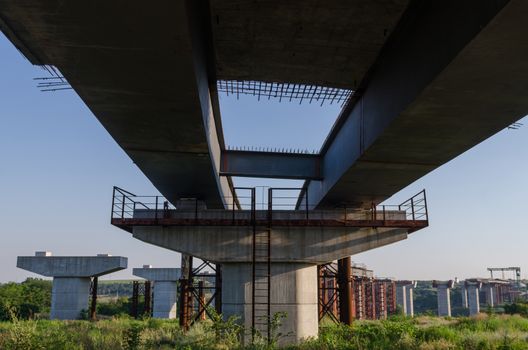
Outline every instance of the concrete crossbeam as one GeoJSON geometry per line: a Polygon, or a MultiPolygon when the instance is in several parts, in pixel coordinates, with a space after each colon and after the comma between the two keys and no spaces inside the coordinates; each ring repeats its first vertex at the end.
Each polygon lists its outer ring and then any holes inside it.
{"type": "Polygon", "coordinates": [[[99,276],[121,270],[127,268],[127,258],[119,256],[19,256],[17,259],[17,267],[26,270],[48,277],[90,277],[99,276]]]}
{"type": "MultiPolygon", "coordinates": [[[[315,227],[273,227],[271,237],[271,259],[275,262],[300,262],[316,264],[322,264],[406,239],[408,234],[406,229],[315,227]]],[[[230,262],[250,262],[252,258],[252,228],[245,226],[212,227],[202,226],[170,226],[166,227],[156,226],[135,226],[133,230],[133,236],[143,241],[169,249],[219,263],[230,262]]],[[[258,231],[266,228],[257,228],[258,231]]]]}
{"type": "Polygon", "coordinates": [[[143,278],[150,281],[178,281],[181,277],[181,268],[160,268],[144,267],[142,268],[133,268],[133,275],[143,278]]]}

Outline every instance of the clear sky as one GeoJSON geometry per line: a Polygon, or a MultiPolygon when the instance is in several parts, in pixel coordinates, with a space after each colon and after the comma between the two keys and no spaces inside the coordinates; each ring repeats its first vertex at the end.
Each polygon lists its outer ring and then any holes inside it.
{"type": "MultiPolygon", "coordinates": [[[[0,33],[0,282],[12,280],[19,281],[34,275],[16,268],[16,255],[33,255],[36,250],[50,250],[56,255],[92,255],[100,253],[129,256],[129,270],[109,275],[109,278],[131,278],[131,268],[149,264],[159,267],[179,266],[179,254],[135,240],[130,234],[109,224],[112,186],[117,185],[137,194],[152,195],[157,194],[155,189],[104,129],[73,91],[40,93],[33,78],[47,76],[46,71],[31,65],[0,33]]],[[[523,278],[528,276],[528,231],[526,227],[528,188],[528,125],[517,131],[505,130],[419,180],[386,202],[399,203],[426,187],[430,216],[430,227],[410,235],[408,240],[354,256],[352,260],[367,264],[377,275],[406,279],[443,279],[487,276],[486,266],[521,266],[523,278]]],[[[319,149],[337,115],[340,106],[259,101],[252,97],[237,99],[221,96],[221,108],[227,145],[319,149]]],[[[242,185],[295,185],[300,182],[236,179],[236,183],[242,185]]]]}

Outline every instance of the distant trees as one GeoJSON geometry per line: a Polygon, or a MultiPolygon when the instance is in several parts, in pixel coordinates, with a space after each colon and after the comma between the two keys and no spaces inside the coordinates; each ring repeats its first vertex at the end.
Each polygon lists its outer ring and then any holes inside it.
{"type": "Polygon", "coordinates": [[[523,316],[528,317],[528,303],[519,302],[515,302],[513,303],[504,305],[504,309],[505,313],[510,314],[518,314],[523,316]]]}
{"type": "Polygon", "coordinates": [[[10,320],[13,315],[19,318],[26,319],[31,318],[36,314],[49,312],[51,301],[51,293],[52,285],[51,281],[33,278],[29,278],[21,283],[16,283],[12,282],[3,284],[0,284],[0,320],[10,320]]]}

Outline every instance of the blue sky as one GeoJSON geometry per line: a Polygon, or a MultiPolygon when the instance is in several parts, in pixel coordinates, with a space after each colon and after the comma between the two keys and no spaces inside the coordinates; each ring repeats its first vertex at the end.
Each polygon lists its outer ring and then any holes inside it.
{"type": "MultiPolygon", "coordinates": [[[[156,190],[108,134],[73,91],[46,93],[39,91],[33,78],[48,75],[41,68],[32,66],[0,33],[0,235],[0,282],[24,279],[32,274],[15,268],[17,255],[31,255],[37,250],[51,250],[56,255],[91,255],[105,252],[129,257],[129,270],[109,275],[109,278],[130,278],[131,268],[147,264],[162,267],[179,266],[179,254],[135,240],[130,234],[109,224],[112,186],[117,185],[138,194],[156,194],[156,190]]],[[[526,213],[528,166],[528,125],[516,131],[505,130],[424,177],[394,196],[388,203],[398,203],[423,189],[427,189],[430,214],[430,227],[412,234],[407,240],[355,256],[352,260],[367,264],[377,275],[405,279],[443,279],[487,276],[486,266],[521,266],[523,277],[528,276],[526,213]]],[[[281,102],[256,101],[253,97],[235,99],[221,96],[221,104],[226,143],[233,146],[263,146],[318,149],[326,136],[340,107],[281,102]]],[[[239,185],[269,185],[271,180],[235,179],[239,185]]],[[[292,185],[287,181],[275,180],[272,185],[292,185]]]]}

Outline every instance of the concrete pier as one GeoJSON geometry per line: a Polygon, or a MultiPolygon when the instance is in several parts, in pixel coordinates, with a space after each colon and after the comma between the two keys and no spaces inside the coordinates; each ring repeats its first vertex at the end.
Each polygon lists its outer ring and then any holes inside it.
{"type": "MultiPolygon", "coordinates": [[[[309,337],[318,337],[317,265],[393,243],[407,238],[407,230],[395,228],[348,227],[316,227],[274,226],[271,231],[270,248],[270,259],[272,264],[271,279],[271,316],[278,312],[285,312],[287,316],[278,332],[289,335],[281,340],[283,344],[292,344],[309,337]]],[[[252,312],[251,286],[252,282],[252,251],[253,229],[247,226],[178,226],[133,226],[133,236],[140,240],[210,261],[222,264],[222,314],[226,318],[232,315],[237,315],[247,328],[251,330],[252,312]]],[[[335,211],[310,211],[310,218],[326,219],[347,217],[358,219],[364,218],[361,213],[346,213],[335,211]]],[[[232,212],[221,210],[207,210],[199,213],[202,219],[232,220],[232,212]]],[[[298,211],[282,211],[273,215],[275,219],[291,220],[305,219],[305,213],[298,211]]],[[[192,218],[195,212],[172,211],[170,217],[192,218]]],[[[133,214],[139,218],[149,218],[154,213],[141,211],[133,214]]],[[[401,212],[390,212],[389,216],[394,219],[402,219],[401,212]]],[[[257,219],[266,217],[268,211],[256,211],[257,219]]],[[[249,211],[241,211],[238,217],[249,217],[249,211]]],[[[257,226],[257,234],[266,228],[257,226]]]]}
{"type": "Polygon", "coordinates": [[[451,316],[450,290],[454,284],[452,280],[447,281],[433,281],[433,287],[437,288],[438,315],[439,316],[451,316]]]}
{"type": "Polygon", "coordinates": [[[486,298],[486,304],[490,307],[494,307],[495,303],[495,287],[494,285],[490,283],[486,283],[483,287],[486,298]]]}
{"type": "Polygon", "coordinates": [[[49,252],[37,252],[35,256],[19,256],[17,259],[17,267],[29,271],[48,277],[53,277],[51,310],[50,318],[67,320],[80,318],[81,310],[88,310],[88,304],[90,289],[91,278],[96,277],[127,268],[127,258],[118,256],[114,257],[106,255],[96,256],[54,256],[49,252]]]}
{"type": "Polygon", "coordinates": [[[470,282],[466,281],[466,285],[468,297],[469,313],[470,316],[478,314],[480,312],[479,295],[479,289],[481,288],[482,284],[478,282],[470,282]]]}
{"type": "Polygon", "coordinates": [[[468,293],[466,288],[463,284],[460,290],[461,294],[462,306],[464,308],[468,308],[468,293]]]}
{"type": "Polygon", "coordinates": [[[414,303],[413,290],[416,286],[416,282],[415,281],[411,281],[411,283],[407,284],[405,289],[406,293],[406,311],[407,311],[406,315],[410,317],[414,317],[414,303]]]}
{"type": "MultiPolygon", "coordinates": [[[[286,344],[295,343],[318,334],[317,268],[315,264],[296,263],[271,263],[271,283],[273,287],[271,291],[271,315],[280,312],[285,312],[286,316],[278,332],[289,335],[281,339],[281,343],[286,344]]],[[[251,329],[252,295],[252,265],[248,263],[226,263],[222,264],[223,271],[222,292],[222,307],[224,316],[228,317],[232,315],[242,316],[241,320],[247,329],[251,329]]]]}
{"type": "Polygon", "coordinates": [[[177,317],[177,283],[181,276],[181,268],[153,268],[145,264],[143,268],[134,268],[133,273],[134,275],[145,279],[154,282],[153,305],[153,317],[156,318],[173,319],[177,317]]]}
{"type": "Polygon", "coordinates": [[[407,307],[406,294],[407,296],[406,289],[406,283],[402,283],[401,281],[397,281],[396,284],[396,303],[401,309],[403,314],[407,316],[407,307]]]}

